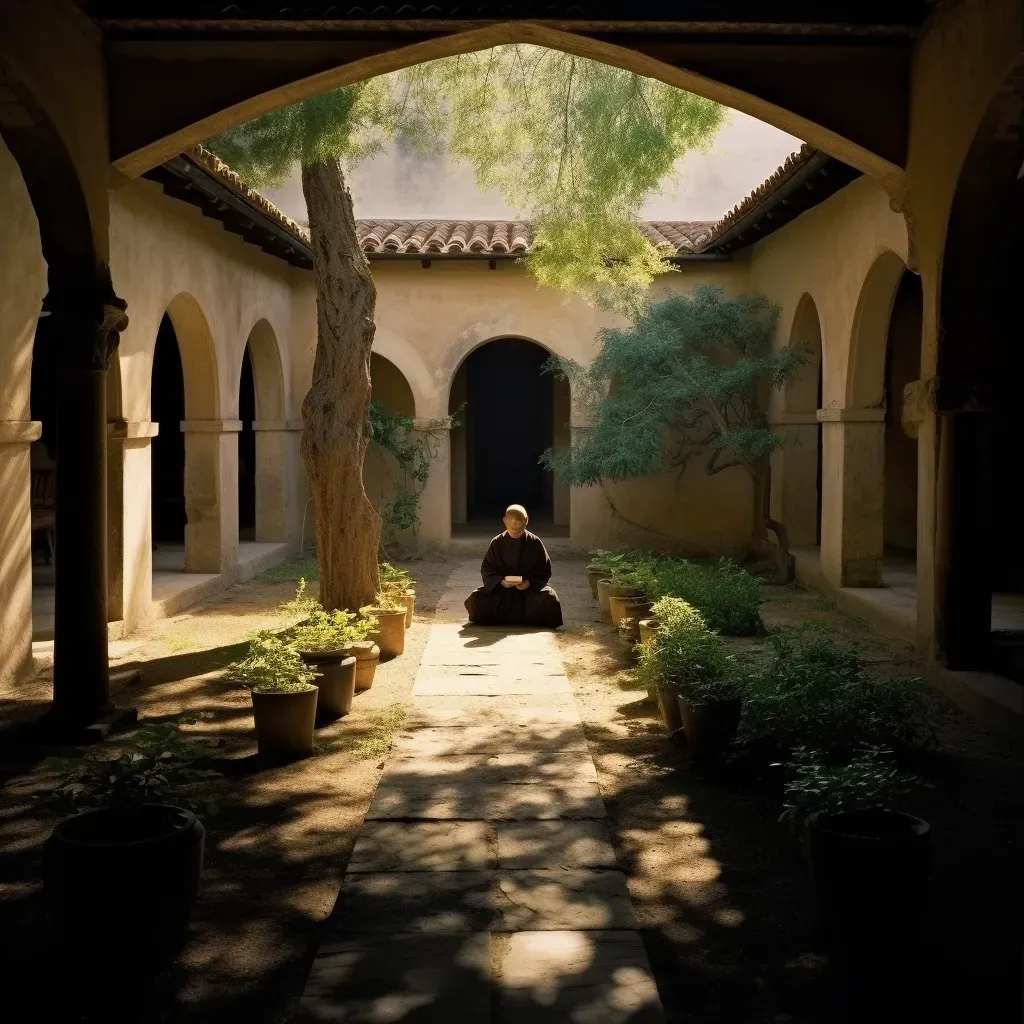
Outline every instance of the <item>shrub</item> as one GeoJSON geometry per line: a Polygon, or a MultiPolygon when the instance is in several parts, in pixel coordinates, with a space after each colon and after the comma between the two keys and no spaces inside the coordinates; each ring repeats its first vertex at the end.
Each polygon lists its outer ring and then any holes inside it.
{"type": "Polygon", "coordinates": [[[104,756],[104,750],[91,751],[81,758],[52,758],[45,765],[59,774],[56,786],[43,799],[58,811],[75,812],[93,808],[151,803],[177,804],[210,816],[217,808],[197,792],[204,781],[221,776],[219,772],[195,768],[195,763],[210,754],[210,740],[203,738],[187,738],[179,732],[182,725],[194,723],[205,715],[185,714],[173,722],[147,724],[138,729],[128,740],[128,749],[115,757],[104,756]]]}
{"type": "Polygon", "coordinates": [[[741,752],[770,761],[787,761],[798,748],[812,748],[834,764],[847,760],[862,746],[922,745],[934,739],[928,692],[920,679],[875,680],[866,676],[855,652],[807,628],[769,637],[774,653],[767,665],[747,673],[744,682],[744,713],[736,743],[741,752]]]}
{"type": "Polygon", "coordinates": [[[702,615],[682,598],[667,597],[656,603],[651,611],[659,618],[661,625],[654,643],[638,647],[639,664],[636,675],[644,685],[657,684],[663,681],[695,704],[734,698],[740,694],[735,675],[733,662],[719,636],[708,629],[702,615]]]}
{"type": "Polygon", "coordinates": [[[247,656],[229,666],[228,675],[253,692],[266,693],[294,692],[313,688],[313,680],[321,674],[306,666],[293,645],[270,631],[260,631],[251,636],[247,656]]]}
{"type": "Polygon", "coordinates": [[[315,610],[322,607],[318,599],[306,594],[306,579],[300,576],[294,597],[280,606],[279,610],[282,615],[305,617],[309,615],[315,610]]]}
{"type": "Polygon", "coordinates": [[[318,606],[310,614],[307,620],[290,631],[288,639],[298,650],[312,652],[344,649],[356,642],[366,640],[377,624],[376,618],[362,618],[354,613],[342,610],[334,610],[329,612],[318,606]]]}
{"type": "Polygon", "coordinates": [[[765,631],[759,610],[759,581],[729,558],[721,558],[713,565],[700,565],[684,559],[660,558],[650,569],[651,581],[645,591],[653,601],[669,595],[682,597],[701,612],[709,628],[724,635],[739,636],[759,635],[765,631]]]}
{"type": "Polygon", "coordinates": [[[867,745],[861,748],[846,764],[829,764],[820,751],[800,747],[793,751],[791,764],[787,766],[790,776],[786,783],[784,808],[779,820],[798,828],[814,817],[868,810],[888,808],[895,799],[911,791],[923,783],[915,776],[901,773],[895,765],[892,751],[884,747],[867,745]]]}

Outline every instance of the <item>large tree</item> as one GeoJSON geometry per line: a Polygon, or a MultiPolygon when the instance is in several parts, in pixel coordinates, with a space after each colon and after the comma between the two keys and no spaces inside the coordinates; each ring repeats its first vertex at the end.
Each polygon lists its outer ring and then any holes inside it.
{"type": "Polygon", "coordinates": [[[436,147],[448,145],[455,159],[469,161],[482,188],[498,188],[509,203],[533,221],[536,240],[527,264],[539,283],[582,295],[608,308],[635,309],[653,276],[669,268],[635,223],[642,203],[668,176],[684,151],[713,137],[725,114],[718,105],[632,73],[559,52],[515,45],[433,62],[402,73],[331,92],[266,115],[212,139],[209,147],[256,187],[280,184],[299,163],[314,253],[318,332],[312,386],[303,403],[302,454],[313,497],[322,600],[327,607],[356,608],[372,600],[378,588],[377,557],[382,521],[363,489],[363,461],[369,441],[370,356],[374,333],[375,287],[357,238],[351,198],[345,183],[343,164],[373,151],[396,131],[436,147]]]}

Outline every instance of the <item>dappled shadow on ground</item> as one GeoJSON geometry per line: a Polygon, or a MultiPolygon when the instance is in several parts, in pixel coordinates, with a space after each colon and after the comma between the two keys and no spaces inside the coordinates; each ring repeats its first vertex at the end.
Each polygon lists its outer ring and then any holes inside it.
{"type": "MultiPolygon", "coordinates": [[[[581,571],[558,581],[568,628],[559,640],[598,771],[620,861],[630,877],[630,889],[669,1021],[690,1024],[832,1023],[846,1020],[1019,1021],[1021,991],[1020,864],[1022,803],[1019,786],[1024,760],[1009,742],[986,734],[948,705],[941,725],[943,753],[922,757],[920,767],[934,784],[907,807],[933,823],[935,853],[932,918],[920,950],[901,950],[894,975],[844,975],[818,942],[813,889],[797,845],[777,819],[782,798],[775,783],[752,785],[725,776],[699,778],[687,764],[684,748],[665,737],[654,702],[641,691],[629,692],[624,670],[629,660],[610,626],[602,622],[581,571]],[[851,991],[869,994],[867,1009],[850,1010],[851,991]]],[[[914,671],[906,644],[870,634],[865,626],[840,615],[814,595],[794,588],[765,588],[772,601],[765,611],[770,625],[823,619],[837,639],[859,639],[867,660],[884,672],[914,671]]]]}

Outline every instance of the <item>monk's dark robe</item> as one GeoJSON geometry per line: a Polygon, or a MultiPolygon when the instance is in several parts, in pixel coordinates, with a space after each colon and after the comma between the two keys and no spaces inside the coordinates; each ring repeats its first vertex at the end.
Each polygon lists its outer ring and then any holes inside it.
{"type": "Polygon", "coordinates": [[[483,625],[502,625],[556,628],[562,625],[562,613],[557,594],[548,584],[551,574],[551,562],[543,542],[535,535],[527,531],[517,539],[504,532],[491,541],[481,566],[483,585],[471,594],[465,604],[471,622],[483,625]],[[507,576],[521,576],[530,586],[524,590],[502,586],[501,581],[507,576]]]}

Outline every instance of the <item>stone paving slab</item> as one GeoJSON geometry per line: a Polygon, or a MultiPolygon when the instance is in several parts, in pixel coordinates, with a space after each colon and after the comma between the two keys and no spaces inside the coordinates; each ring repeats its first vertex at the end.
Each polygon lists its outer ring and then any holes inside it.
{"type": "Polygon", "coordinates": [[[327,924],[328,942],[347,937],[417,933],[453,934],[470,931],[591,930],[638,928],[626,886],[625,876],[618,871],[540,869],[517,871],[492,871],[352,873],[345,876],[337,902],[327,924]]]}
{"type": "Polygon", "coordinates": [[[510,869],[529,869],[538,868],[555,869],[600,868],[613,869],[618,865],[605,823],[595,820],[563,821],[541,821],[496,822],[494,826],[497,862],[500,867],[510,869]]]}
{"type": "Polygon", "coordinates": [[[576,751],[583,753],[589,751],[581,724],[554,722],[498,725],[422,727],[411,729],[397,735],[394,740],[392,750],[396,757],[483,754],[513,751],[576,751]]]}
{"type": "Polygon", "coordinates": [[[385,1022],[414,1021],[424,1024],[490,1024],[492,995],[490,935],[484,933],[457,935],[405,935],[361,938],[322,947],[315,960],[295,1020],[304,1024],[322,1021],[344,1022],[348,1024],[381,1024],[385,1022]]]}
{"type": "Polygon", "coordinates": [[[534,676],[530,678],[512,679],[501,677],[451,675],[423,678],[418,676],[412,691],[412,697],[439,695],[494,696],[526,694],[535,695],[546,695],[556,693],[572,693],[566,676],[534,676]]]}
{"type": "Polygon", "coordinates": [[[582,724],[572,693],[541,695],[479,696],[443,696],[421,697],[412,702],[407,709],[405,725],[408,729],[439,727],[472,727],[520,725],[550,725],[578,726],[582,724]]]}
{"type": "Polygon", "coordinates": [[[448,871],[491,869],[498,866],[497,843],[492,824],[481,821],[423,821],[413,822],[367,821],[361,830],[347,867],[347,872],[424,871],[435,870],[448,871]]]}
{"type": "Polygon", "coordinates": [[[641,938],[636,932],[538,931],[513,934],[500,962],[499,1024],[662,1024],[664,1016],[641,938]]]}

